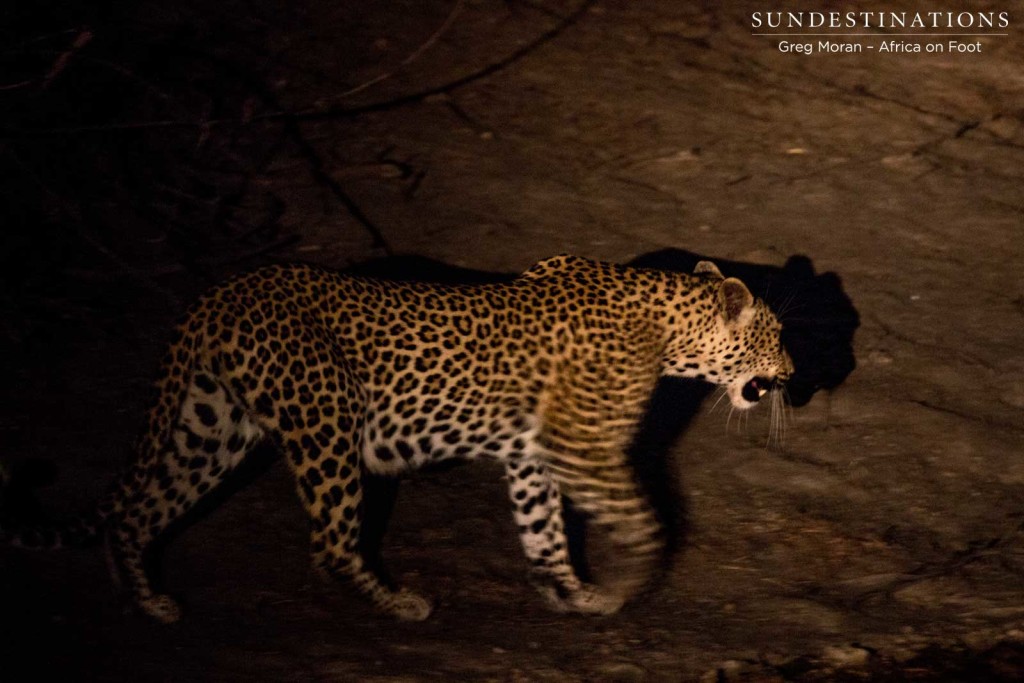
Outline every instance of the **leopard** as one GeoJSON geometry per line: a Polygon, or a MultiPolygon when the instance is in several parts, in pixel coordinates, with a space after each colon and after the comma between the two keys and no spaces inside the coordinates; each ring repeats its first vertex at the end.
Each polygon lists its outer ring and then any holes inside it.
{"type": "Polygon", "coordinates": [[[366,476],[394,478],[439,461],[491,459],[502,466],[529,578],[552,610],[589,614],[613,614],[649,584],[665,548],[664,529],[635,476],[628,452],[658,381],[665,376],[693,378],[721,386],[735,409],[748,410],[769,392],[777,393],[794,372],[776,315],[737,278],[726,278],[712,262],[702,260],[691,274],[639,268],[563,255],[542,260],[511,280],[481,284],[441,284],[362,277],[305,264],[274,264],[237,276],[210,290],[188,309],[168,345],[154,389],[156,394],[131,461],[91,511],[62,526],[2,530],[5,541],[21,546],[55,548],[104,541],[115,580],[126,588],[136,609],[163,623],[175,622],[183,612],[178,600],[159,590],[148,560],[162,535],[208,497],[264,442],[276,447],[294,475],[297,494],[309,517],[311,565],[321,574],[351,586],[381,612],[401,620],[420,621],[433,611],[430,599],[392,581],[359,542],[366,512],[366,476]],[[570,554],[564,507],[566,499],[612,543],[621,564],[614,589],[582,580],[570,554]]]}

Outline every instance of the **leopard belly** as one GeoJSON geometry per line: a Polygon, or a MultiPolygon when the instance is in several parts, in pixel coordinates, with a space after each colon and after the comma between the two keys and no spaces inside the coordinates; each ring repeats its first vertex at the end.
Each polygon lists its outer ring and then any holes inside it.
{"type": "MultiPolygon", "coordinates": [[[[362,449],[362,462],[371,473],[393,477],[429,464],[452,459],[470,460],[485,457],[502,461],[536,455],[539,427],[536,419],[528,416],[503,417],[491,415],[486,406],[463,405],[455,410],[449,405],[425,415],[413,414],[406,417],[387,413],[377,413],[368,417],[362,449]]],[[[433,406],[429,401],[425,404],[429,410],[433,406]]]]}

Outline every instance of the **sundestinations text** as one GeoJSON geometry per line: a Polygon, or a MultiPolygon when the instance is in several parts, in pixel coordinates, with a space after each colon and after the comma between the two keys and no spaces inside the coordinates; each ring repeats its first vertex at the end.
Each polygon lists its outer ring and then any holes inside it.
{"type": "Polygon", "coordinates": [[[798,11],[794,12],[772,11],[759,11],[751,13],[751,26],[755,29],[795,29],[799,28],[820,29],[868,28],[891,29],[1004,29],[1010,25],[1009,12],[967,12],[939,11],[917,12],[895,11],[798,11]]]}

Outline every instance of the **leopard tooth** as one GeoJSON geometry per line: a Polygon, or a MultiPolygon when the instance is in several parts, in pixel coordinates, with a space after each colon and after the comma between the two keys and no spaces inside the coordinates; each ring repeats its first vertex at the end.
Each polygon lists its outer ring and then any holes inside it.
{"type": "Polygon", "coordinates": [[[758,391],[758,395],[759,397],[763,397],[767,392],[767,390],[759,387],[758,391]]]}

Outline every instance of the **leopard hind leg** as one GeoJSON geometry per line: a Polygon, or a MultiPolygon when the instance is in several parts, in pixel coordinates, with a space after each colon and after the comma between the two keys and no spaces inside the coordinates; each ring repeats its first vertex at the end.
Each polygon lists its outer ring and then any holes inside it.
{"type": "Polygon", "coordinates": [[[364,466],[361,451],[366,410],[357,379],[344,363],[333,356],[323,357],[311,352],[304,357],[303,377],[295,376],[291,380],[301,388],[304,377],[320,376],[320,389],[315,395],[317,411],[306,408],[300,412],[296,405],[275,397],[272,392],[253,397],[254,403],[261,406],[267,429],[273,431],[296,478],[298,494],[310,517],[312,564],[319,573],[351,585],[380,611],[401,620],[418,621],[426,618],[432,610],[430,601],[407,589],[393,587],[386,579],[375,548],[366,548],[363,542],[364,496],[364,466]]]}
{"type": "MultiPolygon", "coordinates": [[[[363,518],[366,505],[365,475],[360,468],[341,463],[338,467],[340,479],[328,480],[312,466],[299,476],[299,493],[309,505],[311,524],[311,554],[314,568],[324,576],[341,580],[355,588],[357,592],[370,600],[378,610],[404,621],[420,621],[426,619],[433,609],[429,600],[406,588],[394,588],[388,579],[376,543],[381,530],[373,533],[373,547],[367,548],[363,518]]],[[[321,466],[328,470],[333,470],[334,464],[328,459],[321,466]]]]}
{"type": "Polygon", "coordinates": [[[151,450],[142,453],[137,465],[125,475],[116,504],[116,520],[108,528],[108,552],[117,573],[124,581],[140,609],[157,620],[167,623],[177,621],[181,610],[173,598],[155,590],[147,565],[154,544],[169,527],[181,521],[184,515],[219,486],[263,438],[264,432],[222,383],[212,373],[196,372],[192,377],[177,415],[166,438],[159,441],[142,439],[140,448],[151,450]]]}

